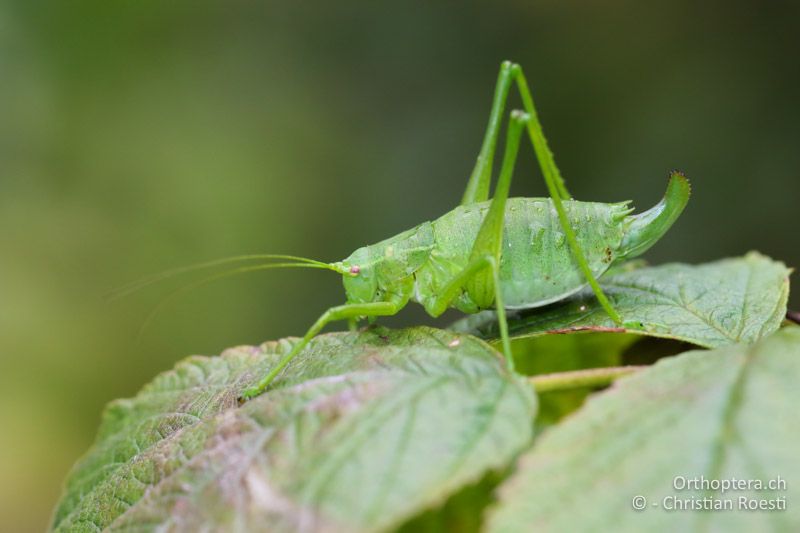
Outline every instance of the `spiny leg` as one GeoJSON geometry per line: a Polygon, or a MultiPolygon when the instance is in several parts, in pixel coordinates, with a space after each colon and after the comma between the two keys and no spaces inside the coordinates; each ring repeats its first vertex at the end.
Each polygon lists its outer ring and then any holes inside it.
{"type": "Polygon", "coordinates": [[[509,369],[513,370],[513,360],[499,276],[499,268],[502,250],[505,209],[522,130],[530,115],[515,110],[510,117],[502,167],[494,197],[479,230],[472,248],[467,266],[445,286],[434,302],[433,309],[435,315],[444,311],[448,304],[464,289],[481,308],[496,307],[504,353],[509,369]]]}
{"type": "Polygon", "coordinates": [[[491,268],[478,272],[466,282],[465,287],[471,298],[481,307],[490,307],[493,303],[497,310],[504,352],[510,369],[513,369],[513,357],[511,352],[501,287],[499,281],[499,269],[501,260],[506,201],[509,195],[511,182],[519,146],[522,129],[530,119],[530,115],[515,110],[510,115],[507,132],[505,150],[500,174],[489,209],[479,230],[470,255],[470,262],[486,257],[491,258],[491,268]]]}
{"type": "Polygon", "coordinates": [[[515,64],[513,70],[515,79],[525,111],[532,117],[528,123],[528,132],[541,170],[550,193],[553,198],[559,197],[564,200],[570,200],[571,196],[566,188],[564,180],[558,168],[543,132],[529,87],[520,66],[515,64]]]}
{"type": "Polygon", "coordinates": [[[339,320],[353,320],[363,316],[383,316],[394,315],[404,306],[405,302],[402,298],[390,301],[355,304],[346,304],[327,309],[311,327],[300,341],[295,344],[292,348],[264,378],[255,385],[245,390],[242,394],[240,400],[245,401],[260,395],[282,371],[328,323],[339,320]]]}
{"type": "Polygon", "coordinates": [[[561,201],[571,198],[544,135],[527,82],[519,65],[506,61],[501,65],[488,126],[475,168],[472,173],[462,200],[462,205],[484,201],[488,198],[494,152],[496,148],[502,114],[512,82],[516,81],[525,110],[530,116],[528,123],[528,132],[550,195],[569,245],[584,276],[601,305],[615,323],[622,324],[622,320],[606,296],[589,267],[561,201]]]}
{"type": "Polygon", "coordinates": [[[543,132],[527,82],[519,65],[506,61],[502,63],[496,86],[489,122],[477,163],[472,173],[462,200],[462,205],[484,201],[488,198],[493,159],[499,133],[501,118],[512,82],[516,81],[525,110],[530,116],[528,123],[528,132],[547,187],[569,245],[584,276],[601,305],[615,323],[622,324],[622,320],[606,296],[589,267],[561,201],[571,199],[543,132]]]}
{"type": "Polygon", "coordinates": [[[496,85],[488,125],[477,160],[476,164],[472,172],[460,205],[464,205],[486,201],[489,197],[489,193],[494,155],[497,143],[504,111],[509,91],[514,79],[514,65],[508,61],[504,61],[501,66],[496,85]]]}
{"type": "Polygon", "coordinates": [[[543,174],[550,176],[557,185],[559,193],[564,200],[571,198],[550,152],[540,126],[531,95],[523,76],[520,65],[505,60],[501,65],[496,85],[488,125],[479,154],[462,199],[461,205],[486,201],[489,197],[489,193],[494,156],[500,129],[503,113],[510,89],[516,79],[525,109],[531,116],[536,125],[539,134],[535,136],[535,130],[529,129],[543,174]]]}
{"type": "Polygon", "coordinates": [[[549,192],[568,243],[583,274],[599,302],[611,319],[617,324],[622,325],[623,321],[608,299],[588,265],[583,251],[578,242],[573,228],[564,208],[562,201],[570,198],[543,133],[527,83],[520,67],[515,65],[514,73],[526,112],[530,115],[531,119],[527,125],[529,135],[535,151],[549,192]]]}

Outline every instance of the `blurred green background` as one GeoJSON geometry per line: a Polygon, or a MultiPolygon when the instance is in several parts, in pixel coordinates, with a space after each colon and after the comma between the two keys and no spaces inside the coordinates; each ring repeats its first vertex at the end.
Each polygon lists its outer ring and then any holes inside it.
{"type": "MultiPolygon", "coordinates": [[[[195,291],[165,308],[137,344],[137,332],[150,308],[175,285],[155,288],[110,304],[103,298],[109,289],[170,267],[246,252],[284,252],[331,260],[449,210],[458,202],[482,138],[499,61],[513,58],[526,68],[548,137],[572,192],[582,199],[609,201],[630,199],[647,208],[661,197],[670,168],[683,169],[693,181],[694,195],[685,214],[648,256],[652,262],[700,262],[757,249],[796,266],[800,261],[795,225],[800,194],[799,8],[797,2],[575,2],[414,3],[288,2],[35,2],[6,0],[0,4],[0,451],[0,531],[34,531],[43,529],[69,467],[90,444],[106,401],[132,395],[153,376],[188,354],[215,354],[226,347],[301,333],[324,308],[342,301],[340,282],[331,272],[275,271],[232,279],[195,291]]],[[[514,195],[542,195],[544,190],[529,149],[522,149],[514,195]]],[[[428,320],[409,308],[393,325],[428,320]]]]}

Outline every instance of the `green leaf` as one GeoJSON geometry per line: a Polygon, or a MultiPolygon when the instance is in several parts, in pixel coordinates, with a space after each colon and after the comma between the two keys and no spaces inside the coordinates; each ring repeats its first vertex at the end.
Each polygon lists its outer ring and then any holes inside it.
{"type": "Polygon", "coordinates": [[[394,526],[442,502],[467,484],[477,482],[490,471],[504,468],[531,441],[536,399],[528,383],[508,374],[498,354],[479,339],[429,328],[398,331],[380,329],[320,336],[293,362],[272,390],[238,408],[236,400],[240,392],[258,380],[293,345],[291,340],[233,349],[218,357],[192,357],[157,378],[132,399],[113,402],[107,409],[95,445],[72,472],[54,518],[54,528],[61,531],[109,529],[228,530],[272,530],[374,531],[394,526]]]}
{"type": "Polygon", "coordinates": [[[790,326],[753,345],[738,344],[710,351],[695,351],[662,360],[641,373],[618,380],[613,388],[590,398],[582,410],[543,435],[519,463],[517,473],[500,487],[500,503],[490,511],[490,532],[543,531],[800,531],[800,484],[800,461],[796,458],[800,447],[800,327],[790,326]],[[741,497],[767,501],[785,497],[786,511],[670,511],[664,508],[675,504],[670,498],[731,500],[735,510],[741,497]],[[727,480],[736,479],[768,481],[782,478],[787,484],[786,490],[743,490],[727,491],[676,489],[673,484],[678,475],[685,479],[727,480]],[[632,509],[633,497],[641,495],[648,499],[644,511],[632,509]]]}
{"type": "MultiPolygon", "coordinates": [[[[753,342],[775,331],[780,325],[785,315],[788,296],[790,268],[754,251],[741,258],[726,259],[697,266],[674,264],[638,269],[601,278],[601,286],[625,322],[641,322],[643,330],[618,328],[600,306],[588,288],[563,302],[544,308],[529,310],[510,318],[509,329],[513,338],[584,330],[629,332],[679,340],[705,347],[716,347],[738,342],[753,342]]],[[[494,312],[486,312],[457,322],[452,329],[473,334],[486,339],[492,339],[498,336],[494,312]]]]}

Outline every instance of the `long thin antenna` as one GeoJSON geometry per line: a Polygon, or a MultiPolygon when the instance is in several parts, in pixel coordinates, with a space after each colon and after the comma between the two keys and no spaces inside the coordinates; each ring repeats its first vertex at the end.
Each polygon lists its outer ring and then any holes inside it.
{"type": "Polygon", "coordinates": [[[303,268],[324,269],[338,272],[338,270],[332,266],[316,261],[312,263],[276,263],[256,265],[241,267],[225,271],[202,279],[190,284],[185,285],[173,291],[161,300],[148,315],[141,327],[137,336],[137,343],[140,341],[144,333],[156,315],[168,304],[183,294],[218,280],[233,276],[240,274],[270,269],[277,268],[303,268]]]}
{"type": "Polygon", "coordinates": [[[146,287],[164,280],[195,271],[201,270],[232,263],[258,260],[271,259],[290,260],[319,266],[321,268],[329,268],[328,264],[315,260],[292,255],[276,254],[248,254],[218,259],[171,269],[149,276],[114,289],[107,296],[108,301],[113,301],[127,296],[146,287]]]}

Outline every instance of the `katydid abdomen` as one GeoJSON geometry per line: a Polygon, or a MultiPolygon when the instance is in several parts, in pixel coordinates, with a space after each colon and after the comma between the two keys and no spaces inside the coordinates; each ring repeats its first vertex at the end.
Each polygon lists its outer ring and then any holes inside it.
{"type": "MultiPolygon", "coordinates": [[[[508,309],[539,307],[564,298],[586,285],[586,280],[575,262],[551,200],[536,198],[509,198],[505,211],[503,237],[499,274],[504,305],[508,309]]],[[[428,259],[415,273],[414,300],[431,310],[426,304],[457,273],[465,268],[475,239],[489,206],[489,202],[458,207],[432,223],[434,240],[428,259]]],[[[592,273],[598,277],[608,269],[616,256],[624,234],[626,216],[630,212],[625,203],[609,204],[590,202],[566,201],[564,205],[592,273]]],[[[466,313],[474,313],[481,310],[465,291],[450,306],[466,313]]]]}

